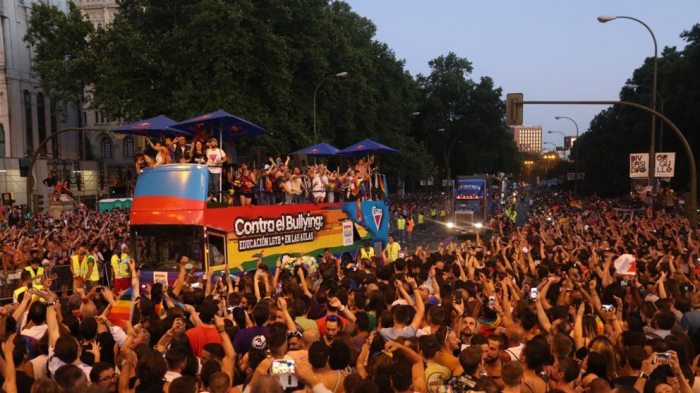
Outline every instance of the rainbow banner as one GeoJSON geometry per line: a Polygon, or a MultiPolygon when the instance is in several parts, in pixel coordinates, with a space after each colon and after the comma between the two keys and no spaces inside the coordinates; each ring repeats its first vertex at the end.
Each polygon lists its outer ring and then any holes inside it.
{"type": "Polygon", "coordinates": [[[572,210],[581,211],[583,211],[583,205],[580,201],[576,200],[570,200],[569,205],[572,210]]]}
{"type": "Polygon", "coordinates": [[[134,304],[133,299],[133,288],[130,288],[125,291],[122,294],[112,307],[107,318],[112,323],[124,329],[126,328],[126,322],[131,321],[133,314],[133,308],[134,304]]]}

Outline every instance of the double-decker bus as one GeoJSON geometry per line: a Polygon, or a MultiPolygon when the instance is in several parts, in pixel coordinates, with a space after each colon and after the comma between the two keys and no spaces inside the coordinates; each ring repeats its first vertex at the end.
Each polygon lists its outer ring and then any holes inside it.
{"type": "Polygon", "coordinates": [[[216,271],[243,265],[244,269],[255,268],[262,252],[263,262],[274,269],[277,257],[287,254],[318,255],[328,248],[335,256],[347,252],[354,254],[368,241],[379,252],[388,240],[388,209],[384,201],[380,201],[258,206],[224,206],[208,203],[209,171],[205,165],[174,164],[145,169],[137,181],[131,210],[130,223],[132,256],[142,265],[141,282],[174,282],[177,276],[181,257],[186,255],[199,273],[212,268],[216,271]]]}

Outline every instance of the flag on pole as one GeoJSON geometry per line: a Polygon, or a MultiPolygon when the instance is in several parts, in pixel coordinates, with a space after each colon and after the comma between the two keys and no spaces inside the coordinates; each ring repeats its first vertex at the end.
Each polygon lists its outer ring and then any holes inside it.
{"type": "Polygon", "coordinates": [[[125,329],[127,321],[131,321],[133,314],[133,308],[134,304],[133,300],[133,288],[130,288],[124,291],[110,311],[108,319],[111,323],[125,329]]]}

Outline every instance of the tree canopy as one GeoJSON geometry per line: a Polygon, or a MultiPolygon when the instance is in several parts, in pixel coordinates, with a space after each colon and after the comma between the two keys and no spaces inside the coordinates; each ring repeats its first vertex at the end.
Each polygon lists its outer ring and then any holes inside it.
{"type": "Polygon", "coordinates": [[[274,135],[241,143],[265,145],[272,153],[283,154],[313,143],[313,95],[318,83],[326,76],[348,71],[348,78],[327,78],[317,92],[317,138],[342,148],[365,138],[371,138],[400,150],[402,154],[384,159],[386,172],[395,177],[421,179],[435,174],[434,157],[443,163],[442,146],[425,146],[426,133],[418,128],[447,121],[444,116],[452,111],[460,116],[450,128],[450,135],[459,135],[465,141],[455,148],[454,168],[460,170],[511,170],[513,146],[509,145],[502,119],[504,107],[500,91],[488,77],[477,83],[467,78],[472,64],[452,54],[432,60],[432,75],[414,79],[389,47],[375,39],[376,27],[371,21],[353,12],[348,4],[341,1],[313,0],[168,0],[121,0],[113,23],[95,30],[72,2],[67,15],[40,2],[34,3],[26,41],[35,48],[34,66],[41,79],[42,87],[49,97],[77,105],[85,86],[91,86],[84,100],[111,118],[134,120],[164,114],[177,120],[222,109],[269,129],[274,135]],[[422,113],[418,120],[411,114],[417,111],[422,113]],[[433,90],[442,98],[432,98],[433,90]]]}
{"type": "MultiPolygon", "coordinates": [[[[575,144],[575,148],[580,149],[580,170],[586,172],[586,180],[578,185],[580,190],[590,192],[601,192],[605,195],[618,195],[629,191],[628,160],[629,153],[641,153],[648,152],[650,147],[651,116],[639,110],[617,107],[602,110],[591,122],[589,132],[584,133],[575,144]],[[600,190],[600,184],[606,184],[605,189],[600,190]]],[[[682,51],[672,46],[664,48],[658,62],[658,91],[663,100],[663,112],[681,131],[689,143],[696,159],[700,159],[700,136],[695,129],[700,121],[700,113],[697,109],[700,105],[700,24],[696,24],[688,31],[682,32],[681,37],[688,43],[682,51]]],[[[653,58],[647,58],[642,66],[634,71],[627,83],[640,86],[634,90],[623,88],[620,93],[620,100],[649,105],[651,101],[653,73],[653,58]]],[[[672,180],[672,186],[682,190],[687,190],[689,181],[689,167],[687,158],[680,141],[670,129],[664,126],[663,139],[663,152],[676,152],[675,176],[672,180]]],[[[656,128],[657,135],[656,151],[660,152],[660,121],[656,128]]],[[[661,104],[657,99],[657,110],[661,110],[661,104]]]]}

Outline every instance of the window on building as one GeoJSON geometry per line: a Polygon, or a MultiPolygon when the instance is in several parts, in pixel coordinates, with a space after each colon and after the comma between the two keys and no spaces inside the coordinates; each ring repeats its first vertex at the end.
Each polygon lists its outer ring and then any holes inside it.
{"type": "MultiPolygon", "coordinates": [[[[39,143],[43,142],[47,138],[46,127],[46,112],[44,95],[41,93],[37,93],[37,116],[39,143]]],[[[44,146],[42,150],[41,154],[45,156],[46,154],[46,147],[44,146]]]]}
{"type": "Polygon", "coordinates": [[[130,158],[134,157],[134,141],[132,137],[126,137],[124,140],[123,145],[123,149],[124,157],[126,158],[130,158]]]}
{"type": "Polygon", "coordinates": [[[101,145],[102,157],[105,158],[112,158],[112,143],[110,138],[106,137],[102,139],[101,145]]]}
{"type": "Polygon", "coordinates": [[[24,90],[24,107],[25,115],[26,137],[26,147],[28,152],[33,152],[34,148],[33,133],[32,112],[31,107],[31,95],[28,90],[24,90]]]}

